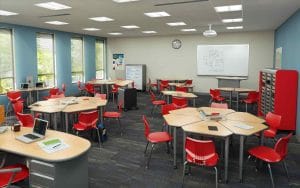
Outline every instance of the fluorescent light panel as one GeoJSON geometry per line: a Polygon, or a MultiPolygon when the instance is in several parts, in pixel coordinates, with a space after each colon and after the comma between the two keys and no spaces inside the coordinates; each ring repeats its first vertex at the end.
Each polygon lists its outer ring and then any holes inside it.
{"type": "Polygon", "coordinates": [[[189,32],[198,31],[196,29],[192,28],[188,29],[181,29],[181,31],[185,32],[189,32]]]}
{"type": "Polygon", "coordinates": [[[129,29],[133,29],[140,28],[139,26],[133,25],[128,25],[124,26],[120,26],[123,28],[129,29]]]}
{"type": "Polygon", "coordinates": [[[97,31],[101,29],[96,28],[83,28],[83,30],[90,31],[97,31]]]}
{"type": "Polygon", "coordinates": [[[48,21],[44,23],[55,25],[64,25],[69,24],[69,23],[58,21],[48,21]]]}
{"type": "Polygon", "coordinates": [[[48,2],[44,3],[39,3],[34,5],[39,7],[48,9],[53,10],[61,10],[68,9],[72,8],[72,7],[62,4],[54,2],[48,2]]]}
{"type": "Polygon", "coordinates": [[[222,6],[214,7],[216,12],[228,12],[241,11],[242,9],[242,5],[231,5],[227,6],[222,6]]]}
{"type": "Polygon", "coordinates": [[[243,29],[243,26],[234,26],[230,27],[225,27],[229,30],[240,29],[243,29]]]}
{"type": "Polygon", "coordinates": [[[7,16],[18,15],[18,13],[11,12],[3,10],[0,10],[0,16],[7,16]]]}
{"type": "Polygon", "coordinates": [[[183,22],[173,22],[171,23],[166,23],[167,25],[172,26],[180,26],[187,25],[183,22]]]}
{"type": "Polygon", "coordinates": [[[122,35],[122,33],[116,32],[112,32],[107,34],[111,35],[122,35]]]}
{"type": "Polygon", "coordinates": [[[89,19],[100,22],[114,21],[114,19],[107,17],[92,17],[94,18],[89,18],[89,19]]]}
{"type": "Polygon", "coordinates": [[[236,18],[234,19],[223,19],[222,22],[225,23],[229,23],[238,22],[242,22],[243,20],[243,18],[236,18]]]}
{"type": "Polygon", "coordinates": [[[143,13],[147,16],[152,17],[154,18],[159,17],[166,17],[171,15],[166,12],[162,11],[163,12],[155,12],[143,13]]]}
{"type": "Polygon", "coordinates": [[[153,34],[158,32],[155,31],[142,31],[142,33],[149,34],[153,34]]]}
{"type": "Polygon", "coordinates": [[[112,0],[117,3],[122,3],[131,2],[140,1],[138,0],[112,0]]]}

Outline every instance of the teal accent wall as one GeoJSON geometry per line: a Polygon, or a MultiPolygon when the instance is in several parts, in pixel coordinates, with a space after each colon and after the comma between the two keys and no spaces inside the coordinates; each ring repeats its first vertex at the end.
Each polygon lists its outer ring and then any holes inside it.
{"type": "MultiPolygon", "coordinates": [[[[78,91],[77,85],[71,83],[71,38],[75,36],[82,36],[84,41],[84,73],[85,81],[92,80],[90,79],[95,78],[95,43],[96,39],[105,40],[107,38],[103,38],[94,36],[65,32],[44,29],[25,26],[8,24],[4,23],[0,23],[0,28],[8,28],[13,30],[13,40],[15,72],[15,78],[17,89],[20,85],[20,83],[24,83],[26,81],[26,77],[30,75],[34,77],[35,82],[37,78],[37,58],[36,33],[50,33],[54,34],[55,55],[57,87],[61,87],[62,83],[65,83],[67,87],[66,91],[66,95],[76,95],[78,91]]],[[[0,104],[6,105],[8,101],[6,95],[0,95],[0,104]]]]}
{"type": "MultiPolygon", "coordinates": [[[[298,70],[298,73],[300,73],[300,9],[296,12],[287,20],[279,27],[276,29],[275,34],[275,51],[277,47],[282,47],[282,69],[291,69],[298,70]]],[[[297,106],[298,104],[297,117],[297,128],[296,132],[297,136],[300,136],[300,94],[300,83],[298,80],[298,99],[297,106]]]]}

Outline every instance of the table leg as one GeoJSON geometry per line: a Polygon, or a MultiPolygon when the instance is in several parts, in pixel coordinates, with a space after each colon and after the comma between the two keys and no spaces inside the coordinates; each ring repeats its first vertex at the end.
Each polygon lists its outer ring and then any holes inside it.
{"type": "Polygon", "coordinates": [[[177,155],[177,133],[176,135],[177,131],[177,128],[175,127],[173,127],[173,153],[174,157],[173,155],[174,158],[173,163],[174,169],[177,169],[177,163],[176,161],[177,157],[176,159],[177,155]]]}
{"type": "Polygon", "coordinates": [[[244,140],[245,136],[241,135],[240,136],[240,149],[239,153],[240,151],[239,156],[239,179],[241,184],[243,180],[243,158],[244,150],[243,152],[244,148],[244,140]]]}
{"type": "Polygon", "coordinates": [[[186,155],[185,148],[186,136],[186,132],[183,131],[183,164],[185,161],[186,155]]]}
{"type": "Polygon", "coordinates": [[[103,114],[103,106],[100,106],[99,109],[100,115],[99,113],[100,117],[101,118],[99,118],[102,124],[104,123],[103,114]]]}
{"type": "Polygon", "coordinates": [[[36,101],[39,101],[39,91],[37,89],[36,93],[37,99],[36,101]]]}
{"type": "Polygon", "coordinates": [[[225,138],[225,159],[224,164],[225,162],[224,167],[224,179],[225,183],[228,183],[228,167],[229,151],[229,136],[225,138]]]}
{"type": "Polygon", "coordinates": [[[66,133],[68,133],[68,113],[65,113],[65,124],[66,128],[65,126],[66,130],[66,133]]]}
{"type": "Polygon", "coordinates": [[[196,99],[194,97],[193,102],[193,107],[197,106],[195,105],[196,101],[195,103],[196,99]]]}
{"type": "Polygon", "coordinates": [[[236,106],[236,110],[239,111],[239,92],[237,92],[237,99],[236,106]]]}
{"type": "Polygon", "coordinates": [[[230,108],[232,108],[232,91],[230,91],[229,94],[230,104],[230,108]]]}
{"type": "Polygon", "coordinates": [[[57,113],[53,113],[53,119],[54,117],[53,123],[54,125],[53,126],[56,131],[57,129],[57,113]]]}

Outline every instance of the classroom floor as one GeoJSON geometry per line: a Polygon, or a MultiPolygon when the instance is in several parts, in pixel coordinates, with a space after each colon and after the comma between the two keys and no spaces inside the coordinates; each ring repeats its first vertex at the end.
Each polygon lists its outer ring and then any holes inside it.
{"type": "MultiPolygon", "coordinates": [[[[163,118],[157,110],[154,114],[154,118],[151,118],[150,114],[152,106],[148,93],[138,93],[138,110],[131,110],[124,112],[121,120],[124,130],[124,134],[120,136],[119,126],[116,120],[105,121],[104,124],[107,130],[107,141],[104,142],[102,148],[98,148],[98,143],[90,139],[90,134],[82,135],[92,141],[92,147],[89,152],[89,188],[98,188],[102,187],[109,188],[128,188],[126,187],[139,188],[143,187],[150,188],[171,188],[182,187],[181,181],[183,168],[182,161],[182,131],[178,131],[177,157],[178,163],[177,162],[178,169],[173,169],[173,160],[172,149],[170,154],[166,154],[166,144],[156,145],[152,155],[149,169],[144,168],[147,159],[144,155],[144,150],[146,145],[146,141],[144,137],[144,126],[142,120],[142,115],[146,115],[150,122],[152,131],[160,131],[163,123],[163,118]]],[[[242,187],[249,188],[272,187],[266,165],[262,165],[256,172],[254,160],[246,162],[247,153],[245,152],[244,171],[244,182],[241,184],[238,179],[238,172],[239,142],[238,137],[233,137],[233,141],[230,147],[229,164],[229,184],[219,183],[219,188],[227,188],[242,187]]],[[[289,145],[289,151],[286,160],[290,175],[290,181],[288,181],[281,164],[276,164],[272,166],[273,174],[276,187],[300,187],[300,143],[293,137],[289,145]]],[[[184,187],[194,188],[205,187],[215,187],[215,177],[214,170],[210,168],[193,167],[190,175],[186,175],[184,187]]],[[[259,141],[254,135],[246,140],[245,151],[251,147],[258,145],[259,141]]],[[[209,96],[200,95],[196,102],[196,106],[208,106],[209,96]]],[[[215,139],[217,151],[220,154],[221,148],[222,140],[215,139]]],[[[224,177],[223,159],[221,159],[219,168],[220,176],[224,177]]],[[[109,110],[116,110],[116,105],[110,101],[106,109],[109,110]]],[[[265,145],[272,146],[272,142],[265,139],[265,145]]],[[[28,182],[22,182],[20,187],[28,187],[28,182]]],[[[244,105],[240,105],[240,111],[244,111],[244,105]]],[[[147,151],[150,152],[150,146],[147,151]]]]}

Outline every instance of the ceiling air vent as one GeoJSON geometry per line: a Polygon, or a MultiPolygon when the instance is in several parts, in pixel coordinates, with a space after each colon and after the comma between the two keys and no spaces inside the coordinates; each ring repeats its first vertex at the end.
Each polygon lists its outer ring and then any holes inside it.
{"type": "Polygon", "coordinates": [[[167,3],[156,4],[153,6],[165,6],[172,5],[185,4],[192,3],[205,2],[209,0],[190,0],[188,1],[182,1],[167,3]]]}
{"type": "Polygon", "coordinates": [[[67,16],[72,15],[68,13],[63,13],[65,14],[61,14],[49,15],[43,16],[39,16],[39,18],[45,18],[54,17],[67,16]]]}

